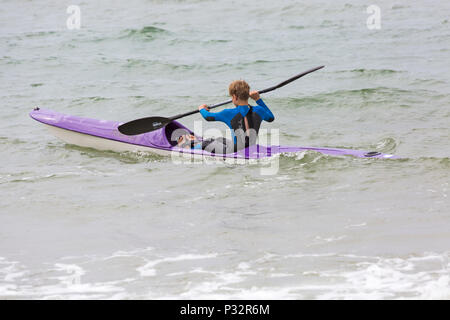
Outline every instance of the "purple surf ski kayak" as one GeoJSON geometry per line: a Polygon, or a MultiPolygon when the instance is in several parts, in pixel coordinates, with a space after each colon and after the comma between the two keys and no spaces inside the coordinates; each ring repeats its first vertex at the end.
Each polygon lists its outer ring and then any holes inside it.
{"type": "Polygon", "coordinates": [[[120,152],[129,151],[144,151],[164,155],[170,155],[174,152],[198,156],[206,156],[222,158],[257,159],[266,158],[283,153],[295,153],[309,150],[328,155],[339,156],[349,155],[360,158],[397,158],[396,156],[373,151],[372,152],[359,150],[311,147],[269,146],[255,145],[235,153],[223,154],[213,154],[204,150],[180,148],[176,146],[176,136],[187,133],[193,134],[193,132],[175,120],[163,128],[154,131],[133,136],[122,135],[117,129],[123,122],[100,120],[68,115],[49,110],[35,108],[30,114],[31,118],[47,125],[50,131],[57,137],[70,144],[102,150],[108,150],[120,152]]]}

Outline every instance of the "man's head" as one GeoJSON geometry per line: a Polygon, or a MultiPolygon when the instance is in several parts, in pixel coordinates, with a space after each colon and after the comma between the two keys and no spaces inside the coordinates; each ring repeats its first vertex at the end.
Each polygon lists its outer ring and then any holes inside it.
{"type": "Polygon", "coordinates": [[[243,80],[234,80],[229,86],[229,94],[232,98],[233,103],[236,105],[240,104],[239,103],[247,102],[249,98],[249,92],[250,88],[248,84],[243,80]]]}

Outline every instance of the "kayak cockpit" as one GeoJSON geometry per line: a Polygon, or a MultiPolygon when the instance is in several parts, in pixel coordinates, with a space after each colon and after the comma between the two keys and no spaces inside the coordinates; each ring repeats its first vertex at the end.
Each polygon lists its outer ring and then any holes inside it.
{"type": "Polygon", "coordinates": [[[177,141],[180,136],[186,134],[193,134],[193,132],[178,122],[174,121],[164,127],[160,129],[150,132],[144,134],[146,137],[147,142],[155,146],[169,148],[173,147],[177,145],[177,141]]]}
{"type": "Polygon", "coordinates": [[[189,134],[193,134],[193,132],[179,123],[175,121],[174,121],[165,126],[165,134],[171,146],[176,146],[178,138],[182,135],[189,134]]]}

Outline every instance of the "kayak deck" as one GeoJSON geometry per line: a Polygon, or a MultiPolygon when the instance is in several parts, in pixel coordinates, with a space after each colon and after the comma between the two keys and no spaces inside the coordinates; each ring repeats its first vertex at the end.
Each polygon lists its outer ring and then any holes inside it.
{"type": "Polygon", "coordinates": [[[396,158],[395,156],[374,151],[370,152],[361,150],[328,148],[308,147],[270,146],[255,145],[234,153],[224,154],[214,154],[204,150],[179,148],[176,144],[177,138],[182,134],[194,134],[191,130],[176,121],[174,121],[163,128],[154,131],[132,136],[121,134],[117,129],[122,122],[86,118],[64,114],[49,110],[35,108],[30,114],[31,118],[49,126],[50,131],[57,137],[70,144],[102,150],[108,150],[121,152],[128,151],[143,151],[156,153],[162,155],[169,155],[174,152],[199,156],[206,156],[223,158],[256,159],[267,158],[277,154],[286,153],[292,153],[310,150],[329,155],[338,156],[349,155],[361,158],[396,158]]]}

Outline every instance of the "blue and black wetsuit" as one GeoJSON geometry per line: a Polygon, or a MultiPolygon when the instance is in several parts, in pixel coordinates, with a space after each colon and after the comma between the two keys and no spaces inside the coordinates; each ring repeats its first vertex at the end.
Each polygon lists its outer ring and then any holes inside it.
{"type": "Polygon", "coordinates": [[[215,113],[210,112],[205,109],[200,110],[201,115],[208,121],[219,121],[223,122],[231,129],[233,141],[230,141],[223,138],[214,140],[215,143],[206,146],[207,142],[202,144],[202,148],[211,152],[220,153],[225,153],[236,152],[256,143],[256,141],[260,126],[262,121],[272,122],[274,120],[274,116],[270,110],[266,105],[261,98],[256,101],[257,106],[244,105],[240,105],[232,109],[225,109],[219,112],[215,113]],[[248,126],[250,133],[246,134],[245,118],[247,118],[248,126]]]}

